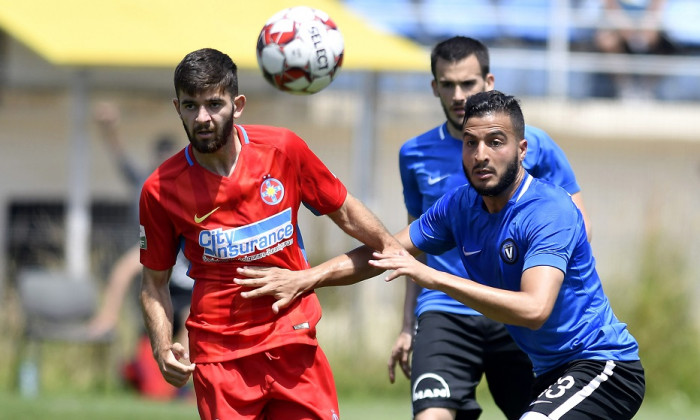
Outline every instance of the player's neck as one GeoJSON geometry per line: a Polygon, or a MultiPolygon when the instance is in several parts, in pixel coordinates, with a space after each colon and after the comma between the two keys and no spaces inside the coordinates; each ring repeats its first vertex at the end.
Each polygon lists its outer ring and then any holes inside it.
{"type": "Polygon", "coordinates": [[[230,177],[235,169],[241,149],[241,143],[234,128],[230,140],[223,145],[220,149],[212,153],[202,153],[193,149],[195,158],[202,167],[216,174],[225,177],[230,177]]]}
{"type": "Polygon", "coordinates": [[[461,128],[456,127],[448,120],[445,125],[449,134],[454,138],[458,140],[462,140],[462,135],[461,128]]]}
{"type": "Polygon", "coordinates": [[[521,168],[514,182],[507,188],[499,194],[495,196],[486,196],[482,195],[482,198],[487,211],[492,214],[500,212],[507,204],[519,188],[525,178],[525,171],[521,168]]]}

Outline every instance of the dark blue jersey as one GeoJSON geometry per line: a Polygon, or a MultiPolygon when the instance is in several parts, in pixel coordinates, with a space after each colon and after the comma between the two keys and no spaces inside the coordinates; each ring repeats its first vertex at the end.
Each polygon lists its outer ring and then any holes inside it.
{"type": "MultiPolygon", "coordinates": [[[[399,156],[399,164],[406,207],[410,215],[417,218],[447,191],[468,182],[462,168],[462,141],[451,136],[448,131],[445,123],[421,135],[409,140],[402,146],[399,156]]],[[[563,151],[543,130],[526,125],[525,136],[529,144],[523,166],[534,176],[560,186],[572,194],[581,191],[573,171],[563,151]]],[[[479,313],[459,303],[442,292],[424,289],[418,298],[416,309],[417,315],[429,310],[443,311],[451,313],[475,315],[479,313]]],[[[458,250],[450,250],[438,256],[427,255],[427,264],[431,267],[463,277],[469,277],[461,263],[458,250]]]]}
{"type": "Polygon", "coordinates": [[[551,315],[542,327],[534,331],[528,328],[506,325],[515,342],[530,356],[536,375],[573,360],[584,359],[632,361],[639,359],[637,342],[613,313],[595,268],[595,262],[586,236],[583,218],[567,192],[561,188],[539,180],[527,174],[516,192],[503,209],[493,215],[485,210],[482,197],[468,184],[454,189],[447,193],[410,226],[411,241],[425,253],[438,254],[454,248],[458,250],[461,264],[468,267],[469,279],[493,287],[514,291],[519,291],[523,271],[536,266],[552,266],[564,272],[564,279],[551,315]]]}

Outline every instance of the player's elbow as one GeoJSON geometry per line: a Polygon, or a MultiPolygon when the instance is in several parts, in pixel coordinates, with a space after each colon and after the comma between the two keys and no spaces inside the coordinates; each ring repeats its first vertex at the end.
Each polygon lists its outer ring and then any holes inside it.
{"type": "Polygon", "coordinates": [[[534,331],[538,330],[543,326],[546,321],[546,319],[542,320],[536,319],[531,319],[533,320],[528,320],[524,326],[529,329],[534,331]]]}
{"type": "Polygon", "coordinates": [[[523,326],[529,329],[534,330],[538,330],[545,324],[549,317],[551,313],[551,309],[541,308],[533,308],[523,319],[523,326]]]}

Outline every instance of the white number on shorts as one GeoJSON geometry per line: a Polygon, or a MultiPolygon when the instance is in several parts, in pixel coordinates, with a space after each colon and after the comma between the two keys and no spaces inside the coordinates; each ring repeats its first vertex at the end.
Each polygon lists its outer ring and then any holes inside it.
{"type": "Polygon", "coordinates": [[[552,399],[560,397],[564,394],[566,390],[574,386],[574,381],[573,377],[569,376],[565,376],[558,379],[557,383],[550,386],[544,393],[546,397],[552,399]]]}

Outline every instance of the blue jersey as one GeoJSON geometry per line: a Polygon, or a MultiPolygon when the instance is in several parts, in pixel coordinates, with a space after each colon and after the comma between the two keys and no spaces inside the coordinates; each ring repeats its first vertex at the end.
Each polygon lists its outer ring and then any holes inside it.
{"type": "Polygon", "coordinates": [[[631,361],[639,360],[637,342],[613,313],[595,268],[595,262],[587,239],[583,217],[565,190],[553,185],[527,175],[513,196],[501,211],[491,214],[484,209],[482,197],[469,185],[458,187],[447,193],[410,226],[410,236],[413,243],[425,253],[436,254],[455,248],[459,251],[462,264],[468,267],[470,279],[484,285],[512,291],[519,291],[523,271],[535,266],[552,266],[564,272],[564,279],[551,314],[542,327],[536,330],[518,326],[506,325],[515,342],[528,354],[533,363],[534,373],[540,374],[573,360],[584,359],[631,361]]]}
{"type": "MultiPolygon", "coordinates": [[[[462,141],[451,136],[448,131],[445,123],[421,135],[407,141],[402,147],[399,154],[399,164],[405,204],[409,214],[415,218],[419,217],[439,198],[446,192],[468,182],[463,170],[461,161],[462,141]]],[[[526,125],[525,136],[529,144],[523,165],[528,172],[534,176],[560,186],[571,194],[581,191],[573,171],[563,151],[543,130],[526,125]]],[[[467,307],[441,292],[427,289],[423,289],[417,300],[416,315],[432,310],[459,314],[478,315],[477,311],[467,307]]],[[[439,255],[427,255],[427,265],[439,270],[468,278],[468,274],[460,261],[460,256],[458,250],[451,250],[439,255]]]]}

